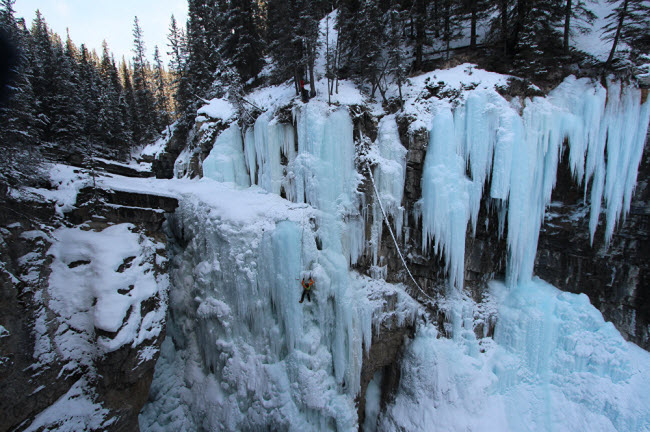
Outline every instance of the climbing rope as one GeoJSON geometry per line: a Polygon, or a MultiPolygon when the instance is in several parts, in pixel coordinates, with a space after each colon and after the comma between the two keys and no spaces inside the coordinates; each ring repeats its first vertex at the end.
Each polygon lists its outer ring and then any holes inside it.
{"type": "Polygon", "coordinates": [[[399,256],[410,278],[415,285],[422,294],[427,298],[433,302],[435,302],[435,300],[427,294],[423,290],[416,281],[413,276],[407,265],[402,253],[399,247],[382,203],[376,186],[370,165],[368,161],[366,161],[366,167],[368,171],[373,187],[374,191],[382,213],[384,220],[392,238],[399,256]]]}

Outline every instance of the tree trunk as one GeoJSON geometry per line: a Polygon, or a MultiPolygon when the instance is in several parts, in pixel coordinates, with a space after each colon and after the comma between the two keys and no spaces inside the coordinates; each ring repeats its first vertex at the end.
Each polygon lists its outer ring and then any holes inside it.
{"type": "Polygon", "coordinates": [[[422,65],[423,61],[423,47],[426,37],[425,33],[426,5],[425,0],[416,0],[416,49],[415,70],[421,70],[422,65]]]}
{"type": "Polygon", "coordinates": [[[612,60],[615,53],[618,42],[623,25],[624,21],[627,11],[629,0],[624,1],[623,9],[619,18],[619,21],[611,50],[608,58],[605,65],[609,66],[612,60]]]}
{"type": "Polygon", "coordinates": [[[450,4],[448,1],[445,6],[444,27],[444,39],[446,43],[446,60],[449,60],[450,47],[451,37],[451,28],[450,24],[451,18],[450,4]]]}
{"type": "Polygon", "coordinates": [[[564,36],[564,40],[563,42],[565,55],[569,50],[570,21],[572,13],[572,0],[567,0],[565,12],[564,36]]]}
{"type": "Polygon", "coordinates": [[[315,82],[314,73],[315,51],[315,47],[309,47],[310,52],[309,65],[310,87],[310,97],[314,97],[316,95],[315,82]]]}
{"type": "Polygon", "coordinates": [[[470,50],[476,50],[477,38],[477,0],[471,0],[471,23],[470,46],[470,50]]]}
{"type": "Polygon", "coordinates": [[[512,48],[517,47],[519,41],[519,37],[520,33],[528,14],[528,5],[527,0],[517,0],[516,9],[517,13],[517,17],[514,28],[512,40],[510,44],[512,48]]]}
{"type": "Polygon", "coordinates": [[[503,41],[503,51],[504,55],[508,55],[508,32],[507,28],[508,20],[507,14],[508,10],[508,0],[500,0],[499,4],[501,17],[501,33],[503,41]]]}

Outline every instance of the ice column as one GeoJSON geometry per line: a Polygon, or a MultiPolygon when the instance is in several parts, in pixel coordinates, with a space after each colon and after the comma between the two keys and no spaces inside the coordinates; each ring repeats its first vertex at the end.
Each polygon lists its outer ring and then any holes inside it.
{"type": "Polygon", "coordinates": [[[441,106],[433,120],[427,152],[425,159],[422,180],[422,199],[420,203],[423,228],[423,246],[426,251],[433,240],[435,253],[446,256],[446,266],[449,273],[450,286],[462,288],[463,281],[466,229],[470,214],[469,203],[470,180],[465,177],[465,162],[457,150],[453,115],[449,106],[441,106]]]}
{"type": "MultiPolygon", "coordinates": [[[[378,127],[377,148],[378,154],[373,155],[373,161],[376,165],[374,175],[378,192],[384,208],[394,224],[394,231],[397,237],[401,237],[404,212],[402,204],[406,167],[406,155],[407,151],[401,143],[397,125],[394,114],[381,119],[378,127]]],[[[379,244],[382,238],[383,218],[380,206],[376,203],[373,207],[373,225],[371,231],[371,241],[373,249],[373,264],[377,265],[378,252],[379,244]]]]}
{"type": "Polygon", "coordinates": [[[242,148],[243,148],[241,130],[234,122],[229,128],[220,133],[216,140],[210,153],[203,162],[203,176],[222,182],[231,182],[244,187],[250,186],[249,175],[247,171],[245,159],[242,148]]]}

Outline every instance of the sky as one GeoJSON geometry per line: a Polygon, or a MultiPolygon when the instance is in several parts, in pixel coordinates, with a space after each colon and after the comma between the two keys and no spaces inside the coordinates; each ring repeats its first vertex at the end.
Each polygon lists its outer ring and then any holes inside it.
{"type": "Polygon", "coordinates": [[[35,12],[38,8],[51,29],[65,38],[67,27],[74,43],[78,46],[84,42],[89,49],[94,49],[101,55],[103,39],[107,41],[109,49],[115,56],[116,61],[120,61],[123,55],[127,60],[132,57],[134,16],[137,16],[143,32],[148,58],[153,59],[154,46],[158,45],[163,61],[167,67],[167,36],[172,13],[179,23],[185,23],[187,16],[187,0],[17,0],[14,6],[17,17],[24,17],[29,28],[35,16],[35,12]]]}

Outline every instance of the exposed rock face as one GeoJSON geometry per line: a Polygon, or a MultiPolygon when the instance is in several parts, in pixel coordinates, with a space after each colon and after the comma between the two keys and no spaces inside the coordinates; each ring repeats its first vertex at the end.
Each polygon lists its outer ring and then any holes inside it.
{"type": "MultiPolygon", "coordinates": [[[[361,374],[361,389],[357,398],[359,422],[359,429],[363,430],[366,402],[366,389],[377,371],[382,373],[382,383],[380,407],[384,407],[390,402],[399,383],[400,373],[400,361],[405,341],[413,336],[415,332],[415,324],[410,322],[399,323],[395,317],[388,314],[384,320],[373,331],[373,341],[367,353],[364,352],[361,374]]],[[[385,299],[384,312],[390,312],[396,308],[397,296],[393,295],[385,299]]]]}
{"type": "Polygon", "coordinates": [[[42,205],[6,200],[0,213],[0,255],[2,259],[0,266],[0,308],[1,324],[4,329],[0,338],[0,380],[3,384],[3,391],[0,397],[0,410],[3,414],[0,423],[0,431],[18,429],[23,422],[52,404],[67,391],[75,380],[75,376],[66,376],[58,378],[63,366],[60,362],[52,362],[47,368],[33,367],[35,361],[33,357],[35,340],[33,332],[34,318],[39,305],[34,299],[36,294],[46,289],[50,259],[46,255],[50,245],[45,236],[25,237],[21,235],[39,228],[39,222],[48,218],[54,213],[53,206],[42,205]],[[21,259],[31,253],[31,260],[21,259]],[[29,212],[30,217],[25,217],[25,210],[29,212]],[[31,274],[30,283],[25,282],[31,274]],[[37,380],[31,378],[38,374],[37,380]]]}
{"type": "MultiPolygon", "coordinates": [[[[77,348],[57,344],[57,338],[68,331],[66,318],[50,306],[58,300],[52,297],[50,279],[54,257],[50,249],[57,240],[55,230],[62,227],[97,232],[124,222],[132,223],[131,231],[157,246],[138,259],[146,263],[157,279],[166,274],[166,238],[160,229],[167,212],[173,211],[177,205],[175,199],[123,192],[85,190],[79,193],[76,209],[62,218],[56,214],[52,204],[23,197],[20,201],[4,196],[0,216],[0,326],[0,377],[4,390],[0,396],[0,431],[22,430],[32,425],[46,409],[70,397],[82,397],[91,402],[96,410],[78,430],[138,431],[138,413],[147,398],[155,364],[164,335],[164,324],[159,333],[138,343],[118,345],[118,349],[102,348],[112,344],[121,335],[96,328],[81,336],[97,354],[81,359],[64,350],[77,348]],[[81,395],[74,391],[82,387],[81,395]]],[[[140,303],[140,320],[155,309],[164,316],[166,302],[159,292],[140,303]]],[[[71,271],[80,270],[91,263],[94,257],[77,259],[67,265],[71,271]]],[[[60,419],[39,420],[35,426],[39,430],[72,420],[60,419]]],[[[113,270],[117,273],[124,272],[133,262],[134,257],[113,270]]],[[[124,286],[123,291],[126,296],[132,287],[124,286]]],[[[89,313],[93,315],[94,303],[89,313]]],[[[125,320],[133,315],[131,310],[125,320]]]]}
{"type": "Polygon", "coordinates": [[[553,194],[554,204],[540,234],[535,273],[545,280],[566,291],[587,294],[593,304],[602,312],[605,319],[613,322],[625,338],[636,343],[645,349],[650,351],[650,188],[647,181],[650,176],[650,148],[647,142],[639,171],[637,187],[632,200],[630,213],[614,232],[610,246],[604,243],[603,216],[591,247],[589,235],[589,207],[583,204],[584,191],[573,184],[568,168],[564,164],[558,175],[558,186],[553,194]]]}
{"type": "MultiPolygon", "coordinates": [[[[650,349],[650,208],[650,188],[647,183],[650,172],[650,150],[646,144],[630,213],[624,222],[619,225],[609,246],[604,244],[602,226],[598,229],[592,248],[589,237],[589,206],[584,204],[584,189],[576,186],[566,163],[561,164],[553,197],[554,202],[540,234],[535,274],[563,290],[587,294],[592,302],[603,314],[606,319],[612,321],[625,337],[646,349],[650,349]]],[[[408,149],[404,201],[407,217],[403,230],[403,242],[400,246],[407,259],[410,269],[420,286],[430,295],[444,294],[445,274],[444,261],[432,254],[423,254],[421,224],[412,214],[417,214],[417,201],[422,196],[420,183],[429,135],[424,129],[408,134],[409,118],[398,118],[402,143],[408,149]]],[[[497,217],[494,211],[488,211],[484,199],[479,215],[476,235],[472,236],[468,230],[465,249],[465,289],[475,302],[481,302],[489,281],[495,277],[503,277],[507,248],[505,238],[499,238],[497,217]]],[[[384,230],[379,253],[387,264],[387,280],[411,284],[388,232],[384,230]]],[[[476,328],[477,335],[492,334],[495,322],[491,322],[490,329],[476,328]]],[[[436,311],[441,329],[444,321],[444,311],[436,311]]],[[[414,289],[411,294],[417,297],[418,293],[414,289]]]]}
{"type": "MultiPolygon", "coordinates": [[[[406,163],[406,173],[403,205],[406,212],[406,217],[402,232],[402,241],[399,245],[413,275],[420,286],[431,296],[438,294],[444,295],[446,287],[446,273],[444,260],[433,253],[423,253],[421,223],[414,215],[418,214],[417,202],[421,197],[421,181],[424,162],[429,138],[426,130],[421,129],[412,133],[408,132],[409,118],[397,117],[401,142],[407,148],[406,163]]],[[[465,253],[465,289],[475,301],[480,302],[485,291],[488,281],[503,274],[505,268],[506,246],[505,239],[498,236],[498,223],[495,211],[489,211],[484,201],[479,212],[476,235],[472,236],[469,226],[466,238],[465,253]]],[[[401,261],[388,231],[384,229],[379,254],[384,257],[387,267],[387,280],[393,282],[405,282],[408,286],[412,284],[401,261]]],[[[373,202],[375,197],[367,194],[367,201],[373,202]]],[[[419,294],[415,289],[410,293],[417,298],[419,294]]],[[[372,195],[372,187],[368,191],[372,195]]]]}

